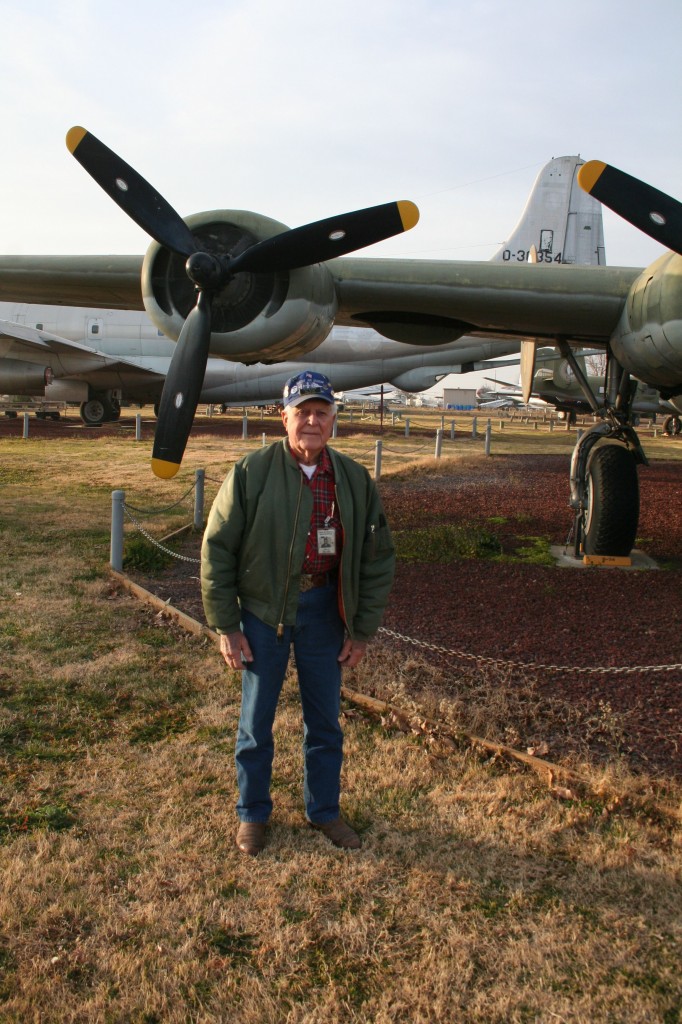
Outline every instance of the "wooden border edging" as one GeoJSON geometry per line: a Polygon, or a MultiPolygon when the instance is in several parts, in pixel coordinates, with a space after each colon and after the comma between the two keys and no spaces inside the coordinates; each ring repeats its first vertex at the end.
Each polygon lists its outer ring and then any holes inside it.
{"type": "MultiPolygon", "coordinates": [[[[524,764],[543,779],[552,793],[561,799],[576,799],[578,795],[569,789],[556,786],[556,780],[560,779],[603,800],[609,799],[619,806],[629,805],[648,814],[655,813],[682,824],[682,808],[629,794],[618,793],[611,789],[607,797],[606,791],[574,771],[504,744],[482,738],[464,730],[453,732],[443,728],[441,723],[421,717],[412,717],[401,708],[342,686],[341,691],[343,698],[367,712],[379,716],[390,715],[398,728],[420,735],[429,735],[453,746],[466,742],[472,747],[524,764]]],[[[134,582],[123,573],[109,567],[110,575],[136,598],[162,612],[188,632],[209,639],[217,648],[220,636],[208,627],[134,582]]]]}

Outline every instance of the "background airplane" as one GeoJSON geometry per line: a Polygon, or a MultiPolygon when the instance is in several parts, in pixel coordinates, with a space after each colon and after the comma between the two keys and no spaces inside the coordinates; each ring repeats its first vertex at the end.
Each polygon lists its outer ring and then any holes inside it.
{"type": "MultiPolygon", "coordinates": [[[[79,403],[83,421],[92,425],[118,418],[122,400],[158,404],[176,345],[144,313],[128,310],[18,304],[0,302],[0,393],[42,396],[50,400],[79,403]]],[[[334,326],[326,339],[303,360],[248,364],[209,357],[198,401],[215,404],[273,403],[279,400],[286,378],[311,365],[328,375],[339,392],[385,383],[411,393],[428,390],[447,374],[482,369],[490,358],[518,350],[518,341],[512,339],[507,345],[466,336],[440,345],[398,344],[368,327],[334,326]]],[[[600,265],[605,261],[601,206],[577,187],[576,174],[583,161],[576,155],[553,159],[539,172],[517,226],[491,259],[509,266],[525,261],[532,250],[541,244],[540,255],[553,265],[568,264],[600,265]]]]}
{"type": "Polygon", "coordinates": [[[210,353],[248,364],[303,357],[319,346],[335,324],[372,327],[387,338],[410,344],[442,345],[467,335],[505,341],[515,336],[520,342],[523,394],[531,393],[536,345],[554,343],[573,370],[587,400],[601,420],[578,440],[571,463],[571,504],[576,512],[576,553],[619,555],[632,549],[639,516],[638,464],[647,462],[630,418],[632,376],[657,389],[680,411],[682,403],[682,203],[611,166],[593,160],[578,170],[580,187],[672,250],[645,269],[562,265],[541,237],[525,258],[510,247],[505,264],[450,261],[358,258],[347,254],[412,227],[419,214],[407,200],[342,215],[294,229],[247,211],[210,211],[182,219],[149,183],[110,149],[81,127],[67,132],[67,147],[98,184],[153,240],[144,257],[6,257],[0,261],[0,298],[116,308],[145,308],[157,326],[178,341],[162,393],[152,461],[154,472],[165,478],[178,472],[210,353]],[[602,404],[594,398],[573,354],[573,347],[604,347],[608,355],[606,392],[602,404]]]}

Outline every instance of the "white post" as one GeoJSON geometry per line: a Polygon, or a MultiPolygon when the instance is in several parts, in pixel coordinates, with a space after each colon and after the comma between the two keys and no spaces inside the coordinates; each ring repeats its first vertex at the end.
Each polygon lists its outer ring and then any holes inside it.
{"type": "Polygon", "coordinates": [[[29,414],[26,412],[24,412],[23,417],[23,437],[24,439],[28,438],[29,434],[29,414]]]}
{"type": "Polygon", "coordinates": [[[205,472],[204,468],[195,470],[195,488],[194,511],[194,517],[193,526],[195,530],[200,531],[203,529],[204,512],[204,494],[205,472]]]}
{"type": "Polygon", "coordinates": [[[438,429],[436,433],[435,454],[435,458],[438,459],[441,457],[442,447],[443,433],[443,429],[438,429]]]}
{"type": "Polygon", "coordinates": [[[450,436],[451,440],[455,440],[455,420],[451,420],[450,432],[450,436]]]}
{"type": "Polygon", "coordinates": [[[248,416],[244,414],[242,422],[242,439],[245,440],[248,438],[248,416]]]}
{"type": "Polygon", "coordinates": [[[123,552],[123,533],[125,492],[122,490],[114,490],[112,494],[111,529],[110,554],[110,562],[111,568],[119,572],[122,572],[123,552]]]}
{"type": "Polygon", "coordinates": [[[141,414],[137,413],[135,419],[135,440],[140,442],[141,438],[141,414]]]}
{"type": "Polygon", "coordinates": [[[264,431],[262,434],[262,447],[265,447],[266,445],[266,434],[264,431]]]}
{"type": "Polygon", "coordinates": [[[375,449],[375,459],[374,478],[376,482],[380,479],[381,471],[382,447],[382,441],[377,439],[375,449]]]}
{"type": "Polygon", "coordinates": [[[410,419],[406,417],[405,422],[405,433],[404,435],[406,438],[409,437],[410,431],[410,419]]]}
{"type": "Polygon", "coordinates": [[[476,439],[478,435],[477,432],[477,418],[475,415],[472,420],[472,439],[476,439]]]}
{"type": "Polygon", "coordinates": [[[490,455],[491,445],[491,434],[492,430],[491,425],[491,420],[487,421],[485,436],[485,455],[488,456],[490,455]]]}

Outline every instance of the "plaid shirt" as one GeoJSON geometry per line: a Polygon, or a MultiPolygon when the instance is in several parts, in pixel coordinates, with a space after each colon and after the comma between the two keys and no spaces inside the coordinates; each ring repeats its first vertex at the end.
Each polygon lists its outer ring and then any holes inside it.
{"type": "Polygon", "coordinates": [[[307,574],[316,574],[333,571],[338,565],[340,561],[342,542],[342,528],[336,505],[334,472],[330,456],[325,447],[322,451],[314,473],[310,481],[302,471],[305,485],[311,488],[313,495],[313,508],[306,546],[306,552],[301,572],[307,574]],[[336,541],[336,554],[319,554],[317,546],[317,530],[322,529],[335,529],[336,541]]]}

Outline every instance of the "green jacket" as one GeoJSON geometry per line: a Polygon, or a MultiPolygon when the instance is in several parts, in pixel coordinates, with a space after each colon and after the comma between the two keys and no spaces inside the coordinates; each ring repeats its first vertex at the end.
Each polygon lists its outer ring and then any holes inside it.
{"type": "MultiPolygon", "coordinates": [[[[210,513],[202,546],[202,595],[208,624],[222,634],[239,630],[241,605],[273,628],[295,624],[301,571],[313,505],[312,491],[304,482],[302,473],[284,440],[248,454],[234,465],[217,495],[210,513]]],[[[393,580],[395,561],[393,544],[377,489],[364,467],[328,447],[335,473],[336,504],[344,535],[339,574],[339,608],[350,637],[366,641],[378,630],[393,580]]]]}

